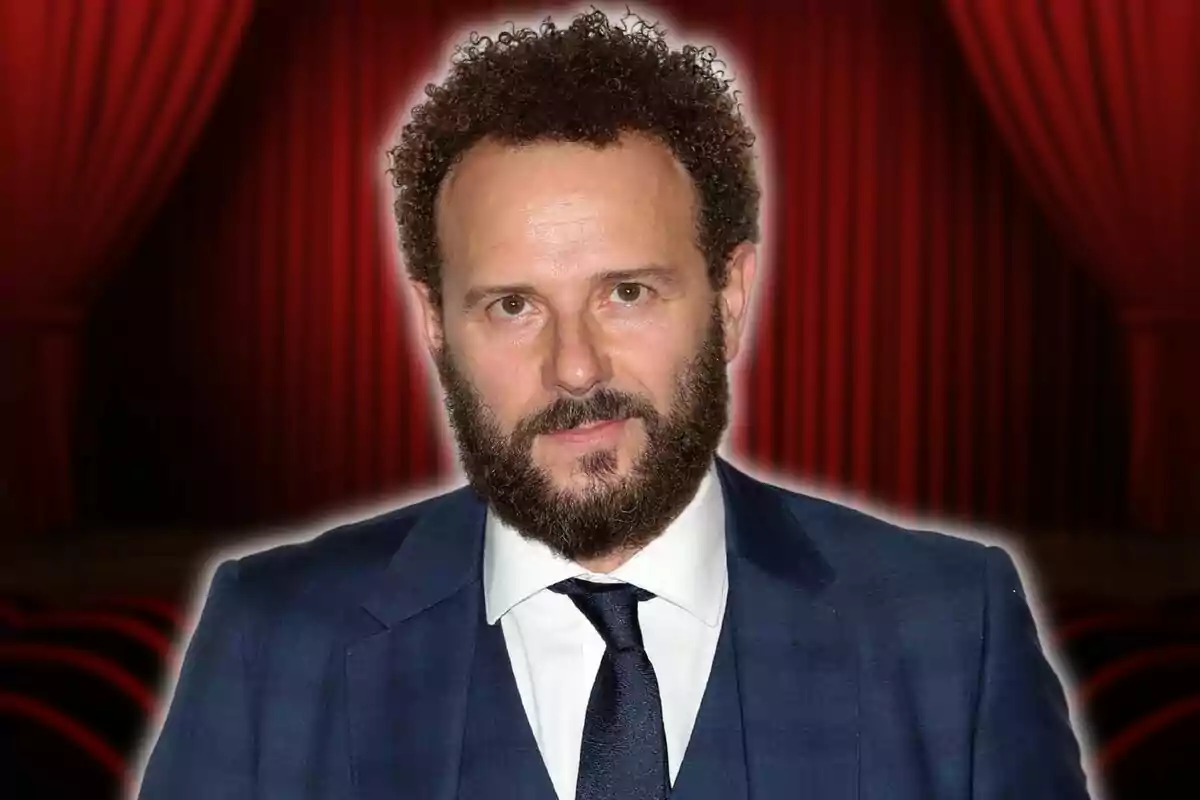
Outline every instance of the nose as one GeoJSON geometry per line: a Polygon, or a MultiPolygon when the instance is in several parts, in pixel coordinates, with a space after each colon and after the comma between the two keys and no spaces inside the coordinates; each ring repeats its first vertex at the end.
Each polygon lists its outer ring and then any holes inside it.
{"type": "Polygon", "coordinates": [[[561,315],[556,320],[551,333],[553,339],[551,356],[548,362],[547,381],[555,390],[573,395],[584,395],[610,378],[608,360],[602,350],[599,333],[586,315],[561,315]]]}

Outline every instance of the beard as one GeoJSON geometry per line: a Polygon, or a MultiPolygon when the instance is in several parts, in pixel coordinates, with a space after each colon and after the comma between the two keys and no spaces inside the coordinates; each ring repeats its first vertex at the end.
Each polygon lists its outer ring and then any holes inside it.
{"type": "Polygon", "coordinates": [[[520,420],[511,434],[505,436],[495,416],[444,346],[433,355],[446,396],[449,421],[456,437],[461,464],[472,488],[483,497],[500,519],[527,538],[544,543],[561,556],[577,562],[640,549],[660,534],[693,498],[710,465],[729,420],[729,390],[721,316],[715,303],[705,341],[676,377],[669,412],[661,414],[647,398],[603,387],[582,398],[560,397],[542,409],[520,420]],[[534,438],[592,422],[639,419],[645,428],[645,445],[625,476],[619,475],[616,450],[597,449],[578,458],[577,466],[590,480],[586,489],[574,491],[557,488],[550,474],[532,460],[534,438]]]}

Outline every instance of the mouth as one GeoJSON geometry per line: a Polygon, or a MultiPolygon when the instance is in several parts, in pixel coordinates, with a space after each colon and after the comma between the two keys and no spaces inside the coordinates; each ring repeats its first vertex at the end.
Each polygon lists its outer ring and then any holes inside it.
{"type": "Polygon", "coordinates": [[[620,419],[616,420],[604,420],[587,423],[568,429],[557,431],[547,435],[551,440],[563,444],[584,444],[588,445],[603,444],[614,442],[622,431],[627,420],[620,419]]]}

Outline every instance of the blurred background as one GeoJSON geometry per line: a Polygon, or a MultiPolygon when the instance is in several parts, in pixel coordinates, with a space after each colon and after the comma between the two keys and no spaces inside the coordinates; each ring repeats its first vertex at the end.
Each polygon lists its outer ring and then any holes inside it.
{"type": "MultiPolygon", "coordinates": [[[[1172,797],[1195,785],[1200,733],[1200,3],[1184,0],[834,0],[678,3],[632,9],[726,55],[768,149],[767,280],[754,348],[737,373],[732,457],[759,473],[891,513],[1000,536],[1023,557],[1025,576],[1093,744],[1092,768],[1110,799],[1172,797]]],[[[306,529],[455,479],[438,397],[410,346],[382,155],[415,87],[437,76],[454,35],[554,13],[561,24],[580,7],[457,0],[0,0],[0,796],[116,798],[176,663],[208,559],[222,547],[306,529]]]]}

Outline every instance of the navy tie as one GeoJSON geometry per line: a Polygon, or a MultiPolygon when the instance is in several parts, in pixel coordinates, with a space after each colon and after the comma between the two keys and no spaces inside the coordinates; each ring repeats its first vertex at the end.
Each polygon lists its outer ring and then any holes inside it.
{"type": "Polygon", "coordinates": [[[589,698],[582,740],[576,800],[664,800],[669,795],[669,774],[659,686],[643,642],[637,614],[637,602],[655,597],[652,593],[626,583],[597,583],[572,578],[549,587],[554,591],[569,596],[607,644],[589,698]]]}

